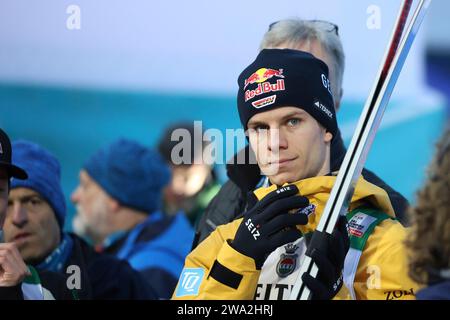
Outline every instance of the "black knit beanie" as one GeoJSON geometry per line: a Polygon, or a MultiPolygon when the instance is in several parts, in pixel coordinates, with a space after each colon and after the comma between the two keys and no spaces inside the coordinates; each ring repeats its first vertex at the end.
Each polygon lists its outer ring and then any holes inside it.
{"type": "Polygon", "coordinates": [[[249,119],[256,114],[282,107],[291,106],[300,108],[306,111],[330,132],[335,136],[337,129],[336,115],[332,96],[330,83],[328,79],[328,68],[326,64],[309,53],[297,50],[285,49],[265,49],[260,52],[255,61],[246,68],[240,75],[238,79],[239,90],[237,98],[239,115],[243,126],[246,131],[249,119]]]}

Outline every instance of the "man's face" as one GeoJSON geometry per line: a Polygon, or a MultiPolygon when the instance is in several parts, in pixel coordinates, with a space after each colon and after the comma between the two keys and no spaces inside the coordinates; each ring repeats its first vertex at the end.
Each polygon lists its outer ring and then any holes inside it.
{"type": "Polygon", "coordinates": [[[88,174],[85,170],[81,170],[79,177],[79,185],[72,194],[71,199],[76,206],[77,212],[74,222],[74,227],[76,231],[89,237],[96,243],[101,242],[109,233],[110,217],[108,203],[109,197],[106,193],[88,174]]]}
{"type": "Polygon", "coordinates": [[[2,229],[4,221],[6,214],[8,198],[8,183],[9,177],[5,169],[4,168],[0,168],[0,229],[2,229]]]}
{"type": "Polygon", "coordinates": [[[282,107],[255,115],[248,122],[250,145],[255,152],[258,164],[263,174],[269,177],[271,182],[278,185],[295,182],[307,178],[327,174],[329,170],[329,151],[332,135],[323,128],[316,120],[303,110],[295,107],[282,107]]]}
{"type": "Polygon", "coordinates": [[[17,246],[24,260],[28,263],[34,264],[38,263],[56,249],[60,242],[60,229],[54,212],[50,205],[36,191],[26,188],[16,188],[11,190],[8,199],[8,204],[7,213],[4,225],[4,234],[6,242],[14,242],[17,246]]]}

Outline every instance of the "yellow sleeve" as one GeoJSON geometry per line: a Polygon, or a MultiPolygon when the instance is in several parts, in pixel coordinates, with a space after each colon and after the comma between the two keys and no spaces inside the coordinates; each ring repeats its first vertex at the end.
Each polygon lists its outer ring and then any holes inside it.
{"type": "Polygon", "coordinates": [[[355,278],[354,285],[355,292],[357,299],[380,300],[415,300],[415,294],[420,286],[410,278],[408,274],[409,273],[407,251],[404,243],[406,235],[406,229],[399,222],[389,219],[381,222],[374,230],[368,239],[360,260],[355,278]]]}
{"type": "Polygon", "coordinates": [[[207,238],[198,245],[186,258],[184,267],[172,297],[175,300],[186,300],[190,299],[203,300],[226,300],[230,299],[237,300],[248,300],[253,299],[260,273],[260,270],[257,270],[253,259],[241,254],[235,250],[228,244],[227,240],[233,238],[242,219],[238,219],[229,224],[219,227],[207,238]],[[222,266],[236,275],[241,279],[236,289],[217,280],[209,274],[216,260],[222,266]]]}

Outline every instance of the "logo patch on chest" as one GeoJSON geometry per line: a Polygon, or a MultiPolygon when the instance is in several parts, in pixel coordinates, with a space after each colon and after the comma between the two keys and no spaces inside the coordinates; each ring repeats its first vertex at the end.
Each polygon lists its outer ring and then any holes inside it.
{"type": "Polygon", "coordinates": [[[298,248],[299,247],[293,244],[289,244],[285,246],[286,252],[285,254],[281,254],[280,259],[277,265],[276,270],[277,274],[281,277],[283,278],[288,276],[288,275],[292,274],[296,267],[298,254],[294,254],[298,248]]]}

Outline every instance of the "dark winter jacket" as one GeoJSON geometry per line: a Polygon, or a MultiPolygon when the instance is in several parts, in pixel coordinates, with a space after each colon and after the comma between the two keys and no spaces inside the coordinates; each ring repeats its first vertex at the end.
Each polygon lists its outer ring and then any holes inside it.
{"type": "MultiPolygon", "coordinates": [[[[122,299],[156,299],[156,295],[151,287],[140,274],[136,271],[125,261],[120,260],[111,255],[96,252],[89,244],[79,237],[73,234],[68,234],[72,244],[70,252],[63,262],[62,268],[58,273],[62,276],[67,278],[67,285],[64,281],[64,286],[72,290],[76,295],[78,299],[85,300],[96,299],[94,300],[104,299],[111,300],[122,299]]],[[[45,273],[53,274],[55,271],[39,265],[39,276],[45,280],[45,273]]]]}
{"type": "Polygon", "coordinates": [[[151,214],[147,220],[138,225],[111,245],[104,249],[108,253],[112,254],[121,259],[125,260],[144,277],[156,292],[158,299],[169,299],[174,290],[183,267],[185,258],[190,250],[194,234],[193,230],[184,214],[178,214],[174,216],[166,216],[159,212],[156,212],[151,214]]]}
{"type": "Polygon", "coordinates": [[[67,285],[67,278],[63,275],[58,273],[47,271],[43,271],[39,272],[30,265],[29,269],[33,275],[26,277],[23,282],[11,287],[0,287],[0,301],[5,300],[78,300],[77,292],[68,288],[67,285]]]}
{"type": "MultiPolygon", "coordinates": [[[[33,269],[33,277],[16,286],[12,287],[0,288],[0,299],[10,300],[39,299],[39,294],[34,294],[33,291],[37,293],[40,289],[35,285],[39,285],[46,290],[57,300],[77,300],[104,299],[108,300],[147,299],[157,299],[156,294],[140,273],[135,270],[125,261],[120,260],[111,255],[102,253],[98,253],[83,240],[76,235],[70,234],[73,244],[71,253],[60,273],[44,270],[39,270],[33,269]],[[71,281],[71,276],[80,276],[79,287],[75,281],[71,281]],[[70,272],[70,266],[74,266],[79,270],[78,274],[70,272]]],[[[46,295],[45,299],[50,296],[46,295]]]]}
{"type": "Polygon", "coordinates": [[[429,286],[424,288],[417,292],[416,297],[419,300],[450,300],[450,280],[446,280],[446,281],[435,284],[429,286]]]}
{"type": "Polygon", "coordinates": [[[131,267],[128,262],[118,259],[112,255],[97,252],[83,240],[75,235],[71,234],[74,244],[71,255],[64,268],[66,271],[68,266],[73,265],[79,266],[81,271],[81,287],[79,294],[79,299],[105,299],[109,300],[116,299],[124,300],[132,299],[130,300],[157,299],[156,294],[149,284],[147,283],[142,275],[131,267]]]}

